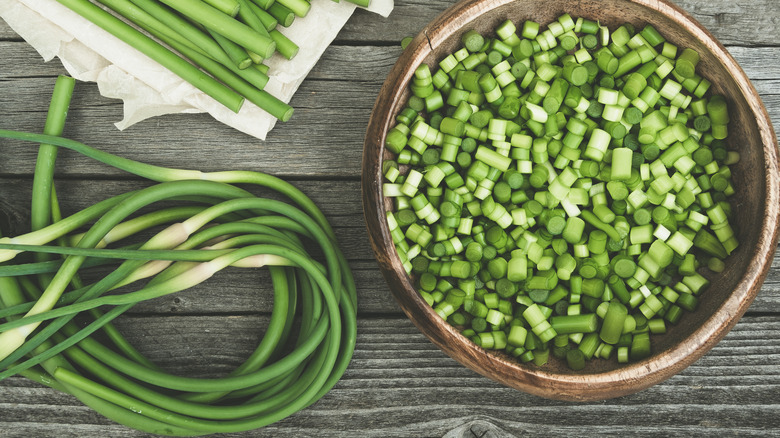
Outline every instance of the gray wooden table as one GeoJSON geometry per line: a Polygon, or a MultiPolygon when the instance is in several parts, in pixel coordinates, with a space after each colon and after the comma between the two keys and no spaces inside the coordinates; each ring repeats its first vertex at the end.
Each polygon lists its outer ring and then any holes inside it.
{"type": "MultiPolygon", "coordinates": [[[[505,388],[466,369],[439,351],[401,314],[377,268],[364,227],[359,187],[363,135],[374,100],[388,71],[400,53],[399,39],[414,34],[454,0],[396,0],[395,11],[386,19],[358,10],[294,97],[295,118],[273,130],[264,143],[219,124],[206,115],[179,115],[154,118],[119,133],[111,123],[121,120],[122,102],[102,98],[94,84],[78,83],[65,135],[116,154],[158,165],[206,170],[249,169],[269,172],[292,181],[319,204],[333,225],[356,276],[359,298],[358,344],[350,368],[334,389],[315,405],[269,427],[237,436],[395,437],[596,435],[647,436],[755,436],[780,435],[780,258],[776,260],[760,295],[733,331],[712,351],[683,372],[661,384],[629,397],[591,403],[550,401],[505,388]]],[[[220,276],[193,291],[139,304],[116,324],[141,351],[165,368],[186,375],[214,376],[225,374],[244,360],[260,337],[270,304],[264,286],[268,278],[247,270],[220,276]]],[[[777,0],[678,0],[679,4],[715,34],[743,66],[764,100],[776,127],[780,125],[780,7],[777,0]]],[[[135,437],[143,434],[114,424],[67,396],[16,376],[0,382],[0,437],[135,437]]],[[[0,24],[0,127],[41,131],[55,76],[65,72],[58,61],[46,63],[5,24],[0,24]]],[[[61,152],[57,165],[58,191],[65,210],[72,212],[105,197],[146,183],[68,152],[61,152]]],[[[0,142],[0,221],[25,221],[29,214],[29,192],[37,148],[0,142]]]]}

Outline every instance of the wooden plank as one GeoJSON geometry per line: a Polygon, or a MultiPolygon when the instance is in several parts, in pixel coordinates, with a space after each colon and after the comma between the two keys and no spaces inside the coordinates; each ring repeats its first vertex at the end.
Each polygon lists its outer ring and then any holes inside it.
{"type": "MultiPolygon", "coordinates": [[[[290,180],[290,182],[315,201],[334,229],[345,253],[351,259],[367,260],[373,259],[362,217],[362,208],[359,183],[355,181],[300,181],[290,180]]],[[[68,179],[56,182],[56,186],[60,202],[65,216],[75,213],[101,200],[117,195],[151,186],[152,182],[135,180],[103,180],[99,182],[68,179]]],[[[26,230],[29,219],[29,208],[32,179],[8,179],[0,178],[0,198],[5,205],[0,205],[0,211],[14,217],[13,233],[18,234],[26,230]]],[[[259,196],[275,199],[283,199],[278,193],[242,186],[259,196]]]]}
{"type": "MultiPolygon", "coordinates": [[[[99,97],[93,84],[79,84],[79,99],[89,102],[102,102],[98,105],[74,106],[65,135],[115,154],[157,165],[205,170],[248,169],[270,172],[282,177],[293,175],[357,178],[360,173],[363,139],[371,108],[379,85],[353,84],[349,87],[336,87],[325,81],[307,83],[293,100],[298,118],[274,130],[273,136],[265,143],[220,124],[205,114],[164,116],[145,121],[119,133],[111,124],[121,119],[121,104],[99,97]],[[149,145],[165,145],[165,148],[149,149],[149,145]],[[90,123],[78,123],[77,120],[90,120],[90,123]],[[333,153],[321,153],[329,148],[333,153]],[[351,122],[340,125],[345,119],[351,122]],[[338,132],[333,131],[338,124],[338,132]]],[[[6,122],[2,125],[21,130],[39,131],[43,125],[47,103],[39,100],[22,105],[17,100],[12,116],[0,114],[6,122]]],[[[0,174],[29,173],[34,159],[35,149],[4,141],[1,151],[14,159],[0,163],[0,174]]],[[[68,175],[91,174],[118,175],[123,173],[84,159],[73,160],[64,154],[62,164],[68,175]]],[[[34,96],[36,87],[46,87],[53,83],[49,78],[26,80],[19,98],[34,96]]]]}
{"type": "MultiPolygon", "coordinates": [[[[144,121],[120,133],[111,125],[122,118],[121,102],[100,97],[94,84],[79,84],[65,135],[110,152],[157,165],[215,170],[246,168],[272,172],[278,176],[335,177],[359,178],[365,128],[378,91],[398,52],[396,48],[335,46],[330,48],[291,102],[298,111],[293,120],[274,129],[267,141],[263,142],[223,126],[206,115],[169,115],[144,121]]],[[[27,70],[12,64],[0,64],[0,77],[7,77],[7,81],[0,81],[0,95],[5,96],[0,111],[4,127],[37,131],[43,126],[49,96],[44,90],[51,90],[57,69],[36,60],[27,64],[27,70]]],[[[780,98],[776,86],[780,76],[780,67],[762,60],[780,58],[780,48],[754,48],[732,47],[732,52],[759,90],[776,128],[780,127],[780,98]]],[[[0,174],[17,175],[31,173],[36,151],[28,145],[20,146],[13,142],[1,142],[0,153],[8,159],[0,162],[0,174]]],[[[73,155],[63,154],[59,171],[64,175],[125,175],[120,171],[110,169],[89,160],[74,159],[73,155]]],[[[28,53],[30,49],[23,43],[1,43],[0,51],[28,53]]],[[[18,59],[30,59],[17,54],[18,59]]]]}
{"type": "MultiPolygon", "coordinates": [[[[327,49],[322,57],[307,76],[308,80],[325,80],[349,82],[382,82],[401,53],[401,48],[390,46],[355,46],[340,44],[334,44],[327,49]]],[[[58,59],[45,63],[27,43],[0,41],[0,51],[6,60],[0,67],[0,77],[7,79],[27,79],[31,76],[36,77],[52,77],[65,72],[58,59]]],[[[780,56],[780,47],[747,47],[731,45],[726,48],[747,73],[752,80],[780,80],[780,71],[777,65],[764,61],[780,56]]],[[[777,88],[768,88],[766,92],[770,93],[777,88]]]]}
{"type": "MultiPolygon", "coordinates": [[[[343,227],[352,228],[352,233],[364,225],[359,221],[363,214],[360,200],[360,184],[356,181],[336,180],[332,181],[290,179],[286,180],[317,203],[318,207],[331,222],[334,227],[343,227]]],[[[146,180],[87,180],[62,179],[55,182],[57,193],[65,215],[72,214],[106,198],[131,191],[147,188],[156,183],[146,180]]],[[[32,187],[32,178],[0,178],[0,192],[4,201],[15,209],[19,215],[29,215],[29,205],[32,187]]],[[[241,185],[242,188],[257,196],[273,199],[283,199],[283,196],[276,192],[255,186],[241,185]]],[[[360,257],[360,253],[350,252],[356,257],[360,257]]]]}
{"type": "MultiPolygon", "coordinates": [[[[752,47],[728,46],[727,49],[746,73],[750,79],[754,81],[769,80],[774,80],[778,79],[778,66],[771,63],[766,62],[767,59],[772,59],[780,54],[780,47],[752,47]]],[[[766,92],[770,94],[778,94],[777,88],[772,89],[767,89],[766,92]]]]}
{"type": "MultiPolygon", "coordinates": [[[[357,349],[347,374],[323,400],[292,417],[258,431],[221,436],[328,437],[445,436],[450,437],[583,435],[668,436],[770,436],[780,430],[777,392],[780,387],[780,256],[776,256],[763,288],[749,312],[726,338],[702,359],[670,380],[640,393],[615,400],[590,403],[566,403],[542,399],[507,389],[466,369],[435,348],[401,313],[376,267],[363,224],[358,183],[364,128],[380,85],[399,54],[398,40],[417,31],[453,0],[396,0],[396,10],[388,20],[359,10],[313,70],[292,103],[298,109],[294,120],[275,129],[267,142],[261,142],[226,128],[205,115],[167,116],[146,121],[121,133],[111,125],[122,117],[121,102],[100,97],[94,84],[80,84],[70,117],[88,122],[70,124],[66,134],[108,151],[155,164],[209,170],[244,168],[263,170],[291,179],[317,202],[331,220],[355,275],[359,294],[359,329],[357,349]]],[[[117,322],[123,333],[164,367],[189,375],[211,375],[228,372],[245,358],[262,335],[270,305],[266,274],[248,270],[233,270],[197,290],[140,304],[117,322]]],[[[776,127],[780,124],[780,68],[771,61],[780,55],[777,42],[780,11],[773,0],[736,1],[679,0],[679,4],[716,33],[743,67],[762,96],[776,127]]],[[[148,436],[113,424],[71,398],[18,377],[0,381],[0,437],[137,437],[148,436]]],[[[43,123],[54,76],[63,72],[57,60],[47,64],[1,22],[0,51],[5,57],[0,66],[0,126],[39,130],[43,123]]],[[[60,196],[70,209],[78,209],[109,193],[144,185],[134,178],[63,151],[58,169],[60,196]]],[[[0,227],[9,215],[20,223],[28,220],[26,193],[36,153],[34,146],[1,141],[0,150],[0,227]]]]}
{"type": "MultiPolygon", "coordinates": [[[[775,395],[780,388],[780,371],[775,365],[780,356],[780,317],[745,318],[712,351],[678,375],[643,392],[613,400],[588,403],[570,403],[543,399],[506,388],[466,369],[434,348],[405,318],[384,318],[360,319],[356,353],[343,379],[319,402],[296,415],[261,430],[232,436],[422,436],[442,436],[465,425],[488,428],[511,436],[566,434],[587,428],[588,433],[629,433],[633,436],[659,436],[677,434],[704,436],[719,432],[757,434],[780,428],[775,395]]],[[[225,318],[202,316],[193,325],[184,317],[151,317],[122,319],[117,325],[139,348],[160,366],[191,376],[212,376],[227,372],[245,358],[259,339],[262,318],[247,316],[225,318]]],[[[17,377],[0,382],[0,428],[40,433],[44,436],[73,436],[79,432],[93,437],[106,432],[114,436],[138,436],[142,434],[115,427],[68,396],[57,393],[17,377]]]]}
{"type": "Polygon", "coordinates": [[[705,27],[709,30],[725,45],[741,45],[754,46],[765,45],[778,46],[777,27],[780,22],[780,10],[774,0],[756,0],[748,2],[695,0],[676,0],[675,3],[690,14],[705,27]]]}
{"type": "MultiPolygon", "coordinates": [[[[776,34],[777,25],[780,21],[780,13],[773,0],[755,0],[748,2],[735,2],[724,0],[676,0],[676,4],[685,10],[710,31],[724,44],[749,45],[777,45],[776,34]]],[[[337,42],[381,42],[385,44],[398,44],[403,37],[414,35],[436,16],[454,3],[450,0],[396,0],[394,9],[390,16],[386,18],[361,10],[356,11],[338,36],[337,42]]],[[[4,22],[0,19],[0,40],[20,40],[19,36],[4,22]]]]}
{"type": "MultiPolygon", "coordinates": [[[[269,278],[265,270],[229,269],[217,275],[203,284],[188,290],[136,304],[129,313],[136,314],[191,314],[239,314],[267,312],[272,308],[272,298],[269,278]]],[[[361,315],[384,314],[393,314],[400,315],[401,311],[376,265],[375,261],[351,261],[350,266],[355,280],[358,296],[358,311],[361,315]]],[[[780,258],[776,255],[775,264],[761,290],[748,312],[750,315],[773,314],[780,313],[780,271],[777,267],[780,258]]]]}
{"type": "MultiPolygon", "coordinates": [[[[777,27],[780,22],[780,10],[774,0],[755,0],[740,2],[721,0],[675,0],[673,2],[689,13],[692,17],[713,33],[725,45],[766,45],[777,46],[777,27]]],[[[365,42],[379,41],[397,44],[403,37],[415,35],[430,21],[455,2],[446,0],[407,0],[395,2],[396,7],[391,15],[386,19],[364,11],[357,11],[339,35],[338,40],[365,42]]]]}
{"type": "MultiPolygon", "coordinates": [[[[354,181],[291,181],[318,204],[331,222],[342,249],[350,262],[358,289],[359,297],[359,313],[396,313],[400,311],[376,265],[362,216],[359,182],[354,181]]],[[[269,279],[264,270],[234,269],[211,278],[207,283],[192,290],[139,304],[133,309],[133,313],[235,313],[267,311],[271,306],[270,289],[262,287],[269,284],[269,279]]],[[[144,182],[132,180],[102,180],[98,183],[78,180],[64,180],[57,183],[58,195],[65,214],[75,212],[110,196],[148,186],[144,182]]],[[[13,215],[18,221],[16,228],[21,230],[28,223],[31,179],[0,178],[0,191],[4,205],[0,203],[0,213],[13,215]]],[[[777,254],[763,288],[750,310],[755,313],[780,313],[780,254],[777,254]]]]}

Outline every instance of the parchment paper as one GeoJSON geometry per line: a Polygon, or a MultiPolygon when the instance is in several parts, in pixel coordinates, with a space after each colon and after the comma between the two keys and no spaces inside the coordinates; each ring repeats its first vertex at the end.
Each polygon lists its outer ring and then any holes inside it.
{"type": "MultiPolygon", "coordinates": [[[[96,82],[103,97],[123,99],[124,118],[115,125],[121,130],[150,117],[173,113],[194,113],[207,112],[217,120],[236,129],[263,140],[276,123],[276,119],[250,102],[245,102],[239,113],[234,113],[149,58],[54,0],[0,0],[0,16],[48,62],[57,56],[71,76],[82,81],[96,82]]],[[[337,3],[330,0],[312,0],[312,8],[305,18],[297,18],[289,28],[277,28],[300,47],[299,54],[289,61],[277,54],[268,60],[270,80],[265,90],[288,103],[304,79],[356,9],[354,4],[344,1],[337,3]]],[[[369,10],[387,17],[394,7],[393,0],[372,0],[369,10]]]]}

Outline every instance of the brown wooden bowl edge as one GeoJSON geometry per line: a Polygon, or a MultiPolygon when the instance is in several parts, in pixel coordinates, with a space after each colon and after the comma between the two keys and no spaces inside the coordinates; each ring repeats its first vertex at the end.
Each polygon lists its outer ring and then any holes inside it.
{"type": "MultiPolygon", "coordinates": [[[[767,201],[759,247],[751,259],[751,270],[742,277],[735,290],[704,325],[685,339],[696,339],[696,344],[680,343],[662,355],[671,355],[672,360],[662,367],[652,368],[651,363],[659,363],[659,356],[605,373],[585,375],[581,374],[568,375],[548,373],[541,369],[524,367],[489,353],[469,341],[437,315],[416,293],[408,296],[391,287],[391,291],[406,315],[430,340],[446,353],[471,369],[511,387],[546,398],[575,401],[591,401],[617,397],[637,392],[669,378],[697,360],[714,346],[730,331],[754,300],[767,274],[778,243],[778,229],[780,225],[780,167],[776,137],[767,112],[757,92],[739,65],[717,39],[685,11],[665,0],[629,0],[665,14],[706,44],[733,75],[749,106],[757,116],[767,165],[766,176],[767,201]],[[453,337],[460,340],[457,347],[465,347],[468,357],[489,356],[490,367],[477,359],[464,361],[455,357],[464,352],[443,340],[453,337]],[[524,374],[525,379],[518,382],[516,373],[524,374]],[[614,386],[616,381],[624,383],[620,389],[614,386]],[[572,387],[572,391],[565,390],[561,385],[572,387]],[[420,310],[423,318],[417,317],[420,310]]],[[[403,270],[393,245],[387,245],[391,240],[384,216],[385,210],[372,207],[383,204],[381,193],[382,174],[380,161],[372,162],[371,155],[378,157],[384,153],[384,136],[392,123],[391,112],[402,92],[394,88],[406,66],[427,56],[424,47],[432,37],[437,40],[438,35],[428,33],[440,29],[443,21],[457,19],[486,4],[493,9],[512,0],[467,0],[449,8],[422,30],[397,61],[379,93],[369,122],[364,150],[362,182],[364,209],[371,242],[384,276],[389,283],[400,285],[407,290],[415,290],[407,275],[400,275],[403,270]],[[372,132],[381,134],[371,137],[372,132]]]]}

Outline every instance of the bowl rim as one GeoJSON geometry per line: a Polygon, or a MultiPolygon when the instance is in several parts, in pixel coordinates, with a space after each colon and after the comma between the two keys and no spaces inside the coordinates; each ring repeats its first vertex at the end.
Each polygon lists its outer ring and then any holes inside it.
{"type": "MultiPolygon", "coordinates": [[[[440,318],[418,294],[404,294],[390,286],[392,293],[406,315],[432,342],[448,355],[472,370],[511,387],[542,397],[573,401],[592,401],[631,394],[666,380],[695,362],[721,340],[745,313],[757,294],[770,268],[778,242],[778,230],[780,226],[780,167],[777,138],[761,98],[743,70],[720,42],[705,28],[684,10],[666,0],[624,0],[662,14],[688,32],[711,51],[732,77],[756,119],[765,159],[765,181],[766,199],[760,237],[745,272],[740,278],[734,290],[705,322],[681,342],[647,359],[604,372],[581,374],[552,373],[542,368],[528,367],[487,352],[461,335],[459,331],[440,318]],[[453,337],[462,341],[455,345],[443,341],[453,337]],[[425,320],[431,321],[424,327],[420,324],[425,320]]],[[[454,22],[466,24],[479,14],[519,0],[463,0],[447,9],[420,31],[401,55],[391,70],[378,95],[368,124],[363,153],[361,184],[364,215],[371,244],[382,273],[389,284],[398,283],[407,291],[416,290],[402,266],[390,236],[382,192],[383,176],[380,161],[372,157],[384,155],[384,136],[394,123],[391,111],[397,104],[406,87],[399,87],[393,84],[408,84],[414,72],[408,65],[418,65],[429,55],[436,44],[449,38],[458,29],[448,29],[443,23],[454,22]]]]}

